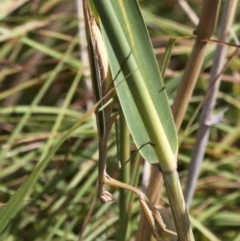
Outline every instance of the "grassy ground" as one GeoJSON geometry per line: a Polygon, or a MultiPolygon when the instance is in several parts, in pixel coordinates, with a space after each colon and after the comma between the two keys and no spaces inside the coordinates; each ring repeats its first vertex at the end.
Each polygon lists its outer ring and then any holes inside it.
{"type": "MultiPolygon", "coordinates": [[[[1,172],[0,199],[2,207],[29,175],[37,164],[48,154],[64,132],[72,126],[92,104],[93,97],[89,80],[89,68],[82,59],[82,54],[87,44],[83,38],[78,38],[78,24],[76,1],[49,1],[5,0],[1,2],[0,19],[0,66],[0,99],[1,103],[0,116],[0,158],[1,172]]],[[[85,122],[63,143],[42,172],[32,190],[21,204],[20,209],[1,234],[1,240],[8,241],[35,240],[82,240],[86,241],[97,240],[116,240],[119,219],[118,198],[118,191],[112,190],[116,199],[113,203],[102,205],[96,197],[97,174],[98,142],[94,115],[85,122]]],[[[240,182],[239,141],[240,131],[239,118],[240,114],[239,57],[235,56],[223,76],[217,102],[216,111],[227,107],[223,122],[213,125],[190,213],[196,239],[200,241],[211,240],[240,240],[240,182]]],[[[169,37],[191,35],[194,27],[184,12],[177,7],[172,0],[156,5],[155,1],[140,1],[144,17],[150,33],[157,57],[160,63],[169,37]]],[[[180,148],[179,153],[179,173],[184,187],[196,132],[199,126],[198,121],[199,113],[193,118],[199,103],[203,100],[208,88],[209,71],[212,65],[213,54],[217,44],[209,45],[202,72],[187,111],[182,128],[179,133],[180,148]]],[[[171,104],[183,70],[193,44],[193,39],[179,39],[172,52],[172,58],[164,79],[171,104]]],[[[109,139],[108,164],[108,172],[118,180],[119,175],[115,134],[113,129],[109,139]]],[[[141,188],[141,181],[143,161],[137,154],[129,163],[131,170],[130,182],[141,188]]],[[[139,205],[135,197],[132,197],[131,216],[131,228],[129,236],[133,238],[138,225],[139,205]]],[[[200,13],[201,1],[190,1],[195,11],[200,13]]],[[[234,29],[239,37],[239,12],[235,22],[234,29]]],[[[164,194],[160,203],[167,206],[167,200],[164,194]]],[[[229,55],[236,49],[232,47],[228,49],[229,55]]],[[[130,145],[134,153],[134,144],[130,145]]]]}

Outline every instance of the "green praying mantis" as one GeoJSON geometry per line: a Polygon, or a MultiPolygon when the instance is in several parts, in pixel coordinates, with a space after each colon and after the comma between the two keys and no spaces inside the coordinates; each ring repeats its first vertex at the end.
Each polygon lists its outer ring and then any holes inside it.
{"type": "MultiPolygon", "coordinates": [[[[95,19],[92,15],[87,1],[83,0],[83,5],[86,30],[88,38],[88,47],[90,59],[91,70],[93,81],[93,88],[96,101],[103,99],[100,107],[96,113],[99,143],[98,181],[98,195],[102,203],[106,203],[115,199],[105,188],[105,184],[107,184],[118,188],[122,188],[132,192],[138,196],[139,202],[151,229],[152,233],[156,240],[160,241],[167,240],[160,237],[164,234],[163,236],[177,236],[176,233],[166,228],[159,211],[150,201],[143,192],[132,186],[118,181],[110,177],[106,172],[107,144],[108,139],[111,128],[116,119],[117,115],[112,115],[112,100],[114,93],[109,94],[109,90],[111,89],[112,82],[108,60],[101,32],[97,24],[95,19]]],[[[124,62],[123,67],[124,69],[124,62]]]]}

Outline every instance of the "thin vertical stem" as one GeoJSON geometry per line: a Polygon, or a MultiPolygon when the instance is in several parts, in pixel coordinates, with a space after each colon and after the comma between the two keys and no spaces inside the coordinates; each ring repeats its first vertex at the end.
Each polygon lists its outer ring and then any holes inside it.
{"type": "MultiPolygon", "coordinates": [[[[124,183],[130,183],[130,165],[124,165],[125,161],[129,159],[130,155],[130,134],[128,129],[127,124],[123,115],[120,115],[119,120],[119,157],[121,165],[122,166],[120,170],[120,181],[124,183]]],[[[119,207],[120,211],[119,226],[117,238],[117,241],[121,241],[128,240],[129,236],[130,227],[129,225],[131,224],[129,218],[130,218],[129,211],[129,197],[131,193],[130,193],[123,189],[120,189],[119,192],[120,193],[119,200],[119,207]]]]}
{"type": "MultiPolygon", "coordinates": [[[[185,197],[188,210],[191,204],[196,185],[204,155],[210,132],[210,127],[207,123],[208,120],[213,119],[212,112],[216,102],[216,97],[220,84],[221,79],[219,76],[216,80],[216,77],[223,67],[226,60],[227,49],[227,45],[218,45],[216,51],[214,59],[214,63],[210,75],[210,81],[209,85],[211,93],[207,97],[202,110],[200,120],[200,126],[197,133],[196,142],[193,150],[189,172],[189,176],[186,184],[185,193],[185,197]]],[[[230,0],[225,2],[224,12],[223,13],[220,26],[218,38],[221,41],[227,41],[234,18],[237,7],[238,0],[230,0]]]]}

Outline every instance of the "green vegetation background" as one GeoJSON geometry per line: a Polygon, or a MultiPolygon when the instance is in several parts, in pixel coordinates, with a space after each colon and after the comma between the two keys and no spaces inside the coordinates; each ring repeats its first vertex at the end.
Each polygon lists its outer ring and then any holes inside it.
{"type": "MultiPolygon", "coordinates": [[[[47,0],[19,1],[3,0],[1,4],[0,17],[0,143],[0,163],[1,167],[0,200],[2,207],[28,176],[39,161],[48,154],[63,132],[71,127],[93,103],[93,96],[89,79],[89,68],[82,60],[82,55],[86,48],[86,41],[78,37],[79,27],[76,1],[47,0]]],[[[115,240],[119,221],[118,190],[111,190],[116,198],[115,202],[103,205],[96,199],[98,143],[94,114],[72,134],[59,149],[41,175],[29,196],[22,202],[20,210],[1,235],[1,240],[8,241],[35,240],[70,240],[115,240]]],[[[240,58],[236,56],[223,76],[216,109],[228,108],[223,121],[212,127],[211,134],[190,214],[194,221],[196,240],[209,240],[204,236],[208,232],[215,234],[221,240],[240,240],[240,164],[239,160],[240,112],[240,78],[239,74],[240,58]]],[[[174,0],[164,1],[139,1],[151,36],[156,55],[160,65],[167,42],[170,37],[191,35],[195,28],[174,0]]],[[[179,157],[179,173],[184,187],[190,158],[198,125],[198,117],[188,126],[198,105],[203,99],[208,87],[209,72],[216,44],[210,44],[201,75],[189,106],[179,137],[180,144],[179,157]]],[[[164,80],[168,92],[170,103],[172,103],[180,78],[193,44],[193,39],[179,39],[173,49],[171,61],[164,80]]],[[[108,164],[108,172],[117,179],[119,175],[115,132],[114,127],[109,139],[108,164]]],[[[141,188],[143,161],[137,154],[129,163],[131,170],[130,182],[141,188]]],[[[132,198],[132,209],[128,212],[132,216],[130,235],[133,239],[137,228],[140,209],[137,199],[132,198]]],[[[188,1],[197,14],[201,11],[201,1],[188,1]]],[[[234,28],[238,37],[240,13],[238,10],[234,28]]],[[[160,203],[167,206],[167,200],[164,193],[160,203]]],[[[131,146],[132,152],[136,150],[132,142],[131,146]]],[[[230,47],[229,53],[235,49],[230,47]]],[[[114,108],[118,110],[117,102],[114,108]]]]}

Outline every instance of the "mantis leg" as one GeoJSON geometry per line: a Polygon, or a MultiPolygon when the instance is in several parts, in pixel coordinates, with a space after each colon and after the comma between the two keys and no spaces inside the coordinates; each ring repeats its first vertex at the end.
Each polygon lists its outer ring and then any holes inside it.
{"type": "Polygon", "coordinates": [[[114,179],[107,175],[105,175],[104,179],[104,183],[120,188],[122,188],[131,191],[137,195],[143,212],[144,212],[145,216],[147,219],[151,229],[153,235],[157,241],[165,241],[165,239],[161,238],[159,234],[163,234],[169,237],[170,236],[177,236],[177,233],[170,230],[166,228],[166,227],[158,209],[153,205],[143,192],[142,192],[138,189],[129,185],[118,181],[114,179]]]}

